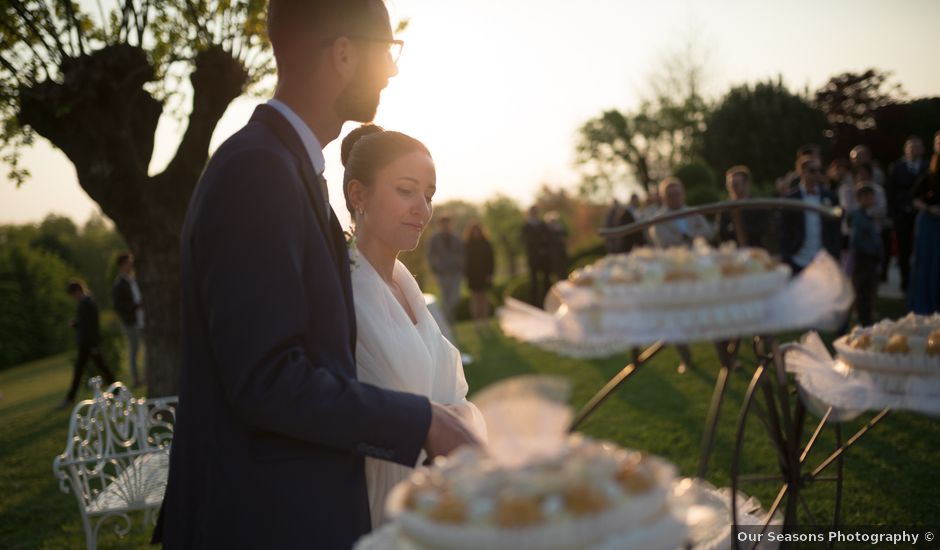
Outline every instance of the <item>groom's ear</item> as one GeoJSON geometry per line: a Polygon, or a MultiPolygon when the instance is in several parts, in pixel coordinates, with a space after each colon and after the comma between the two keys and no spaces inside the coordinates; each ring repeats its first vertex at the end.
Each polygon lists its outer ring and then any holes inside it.
{"type": "Polygon", "coordinates": [[[330,60],[334,69],[340,76],[346,83],[354,77],[358,63],[358,52],[355,43],[347,37],[341,36],[335,40],[330,49],[330,60]]]}

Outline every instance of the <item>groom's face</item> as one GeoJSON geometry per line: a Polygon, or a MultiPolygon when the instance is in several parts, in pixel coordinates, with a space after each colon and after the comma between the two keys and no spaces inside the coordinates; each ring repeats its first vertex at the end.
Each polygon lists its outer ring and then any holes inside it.
{"type": "Polygon", "coordinates": [[[337,108],[341,117],[346,120],[368,122],[374,119],[379,104],[381,91],[387,86],[389,79],[397,74],[397,65],[390,52],[390,48],[393,37],[387,12],[383,4],[377,3],[374,21],[364,33],[350,38],[355,43],[357,63],[355,71],[337,100],[337,108]]]}

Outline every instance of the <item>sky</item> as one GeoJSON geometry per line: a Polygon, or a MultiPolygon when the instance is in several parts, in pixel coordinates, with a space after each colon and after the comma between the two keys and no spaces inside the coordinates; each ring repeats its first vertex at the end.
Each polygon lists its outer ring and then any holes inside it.
{"type": "MultiPolygon", "coordinates": [[[[579,179],[573,159],[578,127],[607,108],[632,109],[649,93],[648,79],[663,58],[692,42],[705,64],[706,94],[717,98],[731,86],[781,76],[791,89],[816,89],[837,73],[875,68],[890,71],[911,97],[940,96],[940,63],[936,56],[936,21],[940,21],[940,0],[846,0],[772,2],[767,0],[578,0],[389,0],[392,18],[409,18],[399,72],[384,92],[375,122],[385,127],[407,133],[425,142],[435,159],[438,175],[436,203],[455,198],[478,202],[503,192],[527,206],[542,183],[574,189],[579,179]]],[[[38,221],[52,211],[83,222],[98,209],[78,184],[71,163],[43,139],[23,156],[33,178],[19,188],[6,179],[6,168],[0,165],[0,224],[38,221]]],[[[212,149],[245,124],[258,100],[238,99],[230,106],[214,133],[212,149]]],[[[170,160],[184,128],[167,117],[160,124],[151,172],[158,172],[170,160]]],[[[340,138],[325,148],[332,203],[340,217],[347,220],[341,191],[340,138]]],[[[344,133],[356,126],[349,122],[344,133]]]]}

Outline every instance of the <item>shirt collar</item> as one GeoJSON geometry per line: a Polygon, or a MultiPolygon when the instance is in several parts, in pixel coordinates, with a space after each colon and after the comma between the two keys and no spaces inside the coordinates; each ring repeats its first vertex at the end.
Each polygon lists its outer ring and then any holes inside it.
{"type": "Polygon", "coordinates": [[[321,146],[315,135],[302,118],[285,103],[276,99],[270,99],[267,104],[275,109],[285,117],[299,137],[304,146],[316,173],[323,174],[325,167],[325,160],[323,155],[321,146]]]}

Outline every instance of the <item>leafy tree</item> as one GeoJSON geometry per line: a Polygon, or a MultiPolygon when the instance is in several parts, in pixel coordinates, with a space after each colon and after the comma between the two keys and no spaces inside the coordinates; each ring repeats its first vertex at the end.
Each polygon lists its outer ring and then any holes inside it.
{"type": "MultiPolygon", "coordinates": [[[[483,206],[483,216],[484,224],[488,231],[496,258],[503,257],[505,269],[510,277],[515,277],[517,273],[517,265],[516,260],[523,251],[523,244],[521,238],[521,230],[525,220],[525,216],[521,208],[515,200],[505,195],[499,194],[486,201],[483,206]]],[[[496,267],[500,269],[500,262],[497,260],[496,267]]]]}
{"type": "Polygon", "coordinates": [[[0,5],[0,142],[13,179],[22,184],[29,174],[19,162],[19,152],[40,134],[63,152],[74,165],[80,185],[114,223],[137,258],[139,280],[148,308],[147,348],[150,352],[147,385],[153,395],[172,394],[177,389],[179,348],[179,241],[181,226],[191,192],[207,160],[210,140],[219,119],[234,99],[255,86],[274,69],[264,29],[264,0],[114,0],[96,3],[97,11],[87,12],[77,1],[1,0],[0,5]],[[162,173],[148,173],[158,121],[165,112],[187,117],[188,124],[174,156],[162,173]]]}
{"type": "Polygon", "coordinates": [[[890,73],[869,69],[861,73],[846,72],[834,76],[814,94],[814,101],[817,107],[825,113],[829,127],[827,134],[833,145],[835,154],[846,155],[853,145],[848,145],[848,140],[859,131],[875,129],[877,125],[875,114],[878,109],[895,103],[905,95],[900,85],[889,83],[890,73]]]}
{"type": "Polygon", "coordinates": [[[690,206],[696,206],[715,202],[721,200],[722,195],[721,191],[722,187],[714,171],[707,164],[700,161],[693,161],[677,168],[674,173],[683,183],[686,190],[686,204],[690,206]]]}
{"type": "Polygon", "coordinates": [[[79,234],[78,228],[70,218],[54,214],[48,214],[38,226],[38,233],[30,243],[31,247],[44,250],[58,256],[65,262],[72,265],[76,264],[73,251],[75,242],[78,238],[79,234]]]}
{"type": "Polygon", "coordinates": [[[71,341],[71,331],[67,323],[74,311],[74,306],[64,290],[70,277],[70,268],[56,255],[46,251],[29,248],[22,243],[14,243],[0,247],[0,340],[0,368],[39,358],[64,351],[71,341]]]}
{"type": "Polygon", "coordinates": [[[754,85],[745,84],[732,88],[718,103],[707,119],[704,136],[704,159],[720,174],[728,168],[737,164],[745,164],[751,169],[755,182],[769,182],[793,168],[794,153],[799,146],[806,143],[822,143],[827,125],[825,115],[805,98],[790,92],[779,79],[775,81],[760,82],[754,85]]]}
{"type": "Polygon", "coordinates": [[[695,157],[701,148],[701,136],[705,129],[705,121],[710,108],[702,93],[706,62],[696,55],[704,48],[692,39],[682,49],[663,55],[656,65],[660,70],[649,77],[648,82],[651,92],[635,111],[625,112],[613,109],[587,121],[579,130],[579,140],[576,146],[577,157],[583,176],[580,192],[584,197],[607,201],[623,183],[633,182],[632,187],[648,190],[650,184],[668,175],[676,166],[695,157]]]}

